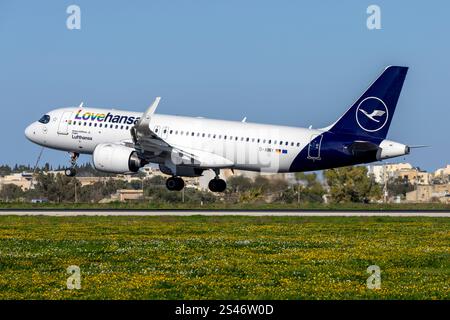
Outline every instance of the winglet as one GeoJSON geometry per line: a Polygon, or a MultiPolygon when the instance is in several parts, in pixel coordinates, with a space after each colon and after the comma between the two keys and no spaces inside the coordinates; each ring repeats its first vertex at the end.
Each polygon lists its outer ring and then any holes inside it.
{"type": "Polygon", "coordinates": [[[136,127],[139,127],[143,125],[148,125],[150,121],[151,117],[155,112],[158,105],[161,99],[161,97],[156,97],[156,98],[143,115],[139,121],[136,125],[136,127]]]}
{"type": "Polygon", "coordinates": [[[156,97],[155,101],[152,104],[145,113],[143,117],[144,118],[147,120],[150,120],[150,118],[155,112],[161,99],[161,97],[156,97]]]}
{"type": "Polygon", "coordinates": [[[161,97],[157,97],[153,103],[152,103],[139,120],[130,130],[134,143],[137,144],[139,134],[149,135],[151,134],[151,130],[149,128],[150,121],[153,114],[154,114],[157,107],[160,101],[161,97]]]}

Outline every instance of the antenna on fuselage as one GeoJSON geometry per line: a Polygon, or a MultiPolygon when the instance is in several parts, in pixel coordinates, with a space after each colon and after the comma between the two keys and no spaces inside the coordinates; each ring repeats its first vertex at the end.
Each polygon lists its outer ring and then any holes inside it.
{"type": "Polygon", "coordinates": [[[244,117],[241,122],[244,123],[246,123],[247,117],[244,117]]]}
{"type": "Polygon", "coordinates": [[[83,106],[84,102],[81,102],[78,108],[83,108],[83,106]]]}

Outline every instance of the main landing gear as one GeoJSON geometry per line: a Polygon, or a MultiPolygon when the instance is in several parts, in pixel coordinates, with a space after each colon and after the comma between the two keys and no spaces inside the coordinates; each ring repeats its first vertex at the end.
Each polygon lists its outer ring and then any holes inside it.
{"type": "Polygon", "coordinates": [[[224,192],[226,188],[226,182],[222,179],[219,178],[219,174],[220,172],[219,170],[215,170],[216,177],[209,181],[208,188],[213,192],[224,192]]]}
{"type": "Polygon", "coordinates": [[[226,188],[226,183],[224,180],[217,177],[209,181],[209,183],[208,186],[211,192],[224,192],[226,188]]]}
{"type": "MultiPolygon", "coordinates": [[[[226,182],[222,179],[219,178],[219,173],[220,172],[216,171],[216,177],[209,181],[208,188],[209,186],[210,191],[215,192],[224,192],[226,189],[226,182]]],[[[173,191],[180,191],[184,188],[185,184],[183,178],[174,176],[169,178],[166,181],[166,186],[168,190],[173,191]]]]}
{"type": "Polygon", "coordinates": [[[76,164],[76,162],[79,156],[79,153],[73,152],[71,152],[71,167],[65,169],[65,175],[69,177],[74,177],[76,174],[76,169],[74,168],[76,164]]]}
{"type": "Polygon", "coordinates": [[[166,180],[166,186],[168,190],[173,191],[181,191],[184,187],[185,184],[183,179],[179,177],[171,177],[166,180]]]}

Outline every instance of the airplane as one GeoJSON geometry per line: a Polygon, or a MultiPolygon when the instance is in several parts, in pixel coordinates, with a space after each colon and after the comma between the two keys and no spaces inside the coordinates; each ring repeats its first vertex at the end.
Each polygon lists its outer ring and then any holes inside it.
{"type": "Polygon", "coordinates": [[[155,112],[160,101],[159,96],[144,113],[81,106],[55,109],[47,113],[26,128],[25,135],[32,142],[45,147],[70,152],[72,165],[64,171],[67,176],[76,176],[75,165],[80,154],[91,154],[94,167],[99,171],[119,174],[136,173],[143,167],[151,163],[158,165],[161,171],[169,176],[165,184],[170,191],[181,191],[185,185],[182,177],[199,177],[207,170],[211,170],[216,174],[207,187],[214,192],[223,192],[226,188],[226,182],[220,178],[220,171],[226,169],[280,173],[312,171],[373,162],[409,154],[410,146],[386,139],[388,131],[408,69],[402,66],[388,66],[382,73],[339,119],[327,127],[319,129],[271,125],[247,122],[245,117],[243,121],[230,121],[159,114],[155,112]]]}

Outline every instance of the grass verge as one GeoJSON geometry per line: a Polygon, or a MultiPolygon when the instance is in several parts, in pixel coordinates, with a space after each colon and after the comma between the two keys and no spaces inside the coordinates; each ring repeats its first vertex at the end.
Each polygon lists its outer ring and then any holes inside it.
{"type": "Polygon", "coordinates": [[[449,299],[450,267],[450,218],[335,217],[208,217],[204,216],[182,217],[34,217],[0,216],[0,299],[449,299]],[[77,264],[81,270],[81,290],[66,289],[66,267],[77,264]],[[381,289],[369,290],[365,282],[369,276],[366,270],[371,264],[381,267],[381,289]]]}

